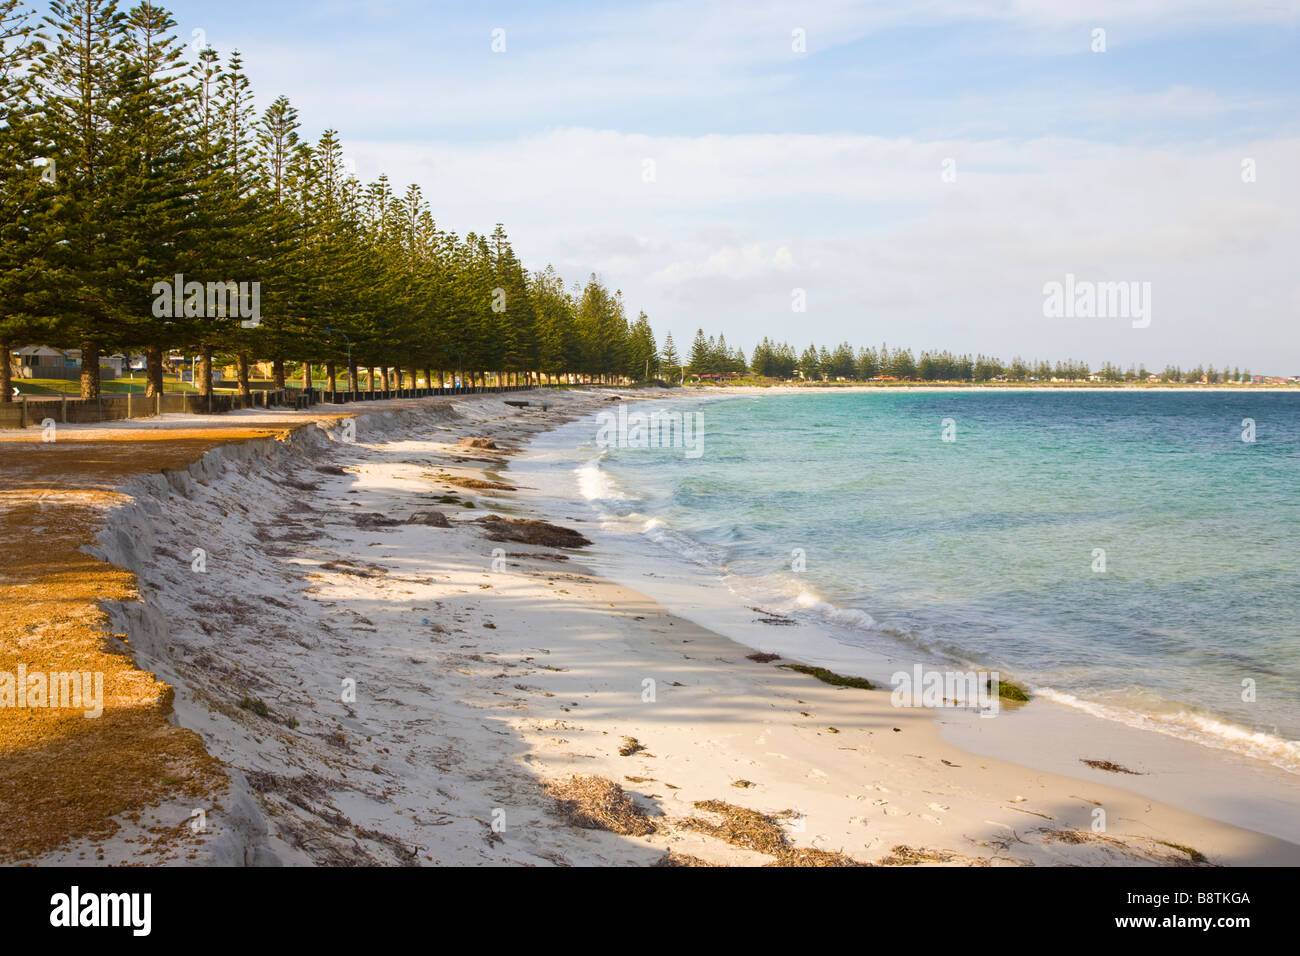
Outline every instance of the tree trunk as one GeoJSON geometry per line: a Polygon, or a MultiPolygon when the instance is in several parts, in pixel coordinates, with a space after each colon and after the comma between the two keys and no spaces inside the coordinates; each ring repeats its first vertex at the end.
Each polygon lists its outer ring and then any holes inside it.
{"type": "Polygon", "coordinates": [[[207,397],[211,395],[212,389],[212,345],[203,345],[200,349],[199,361],[195,369],[194,383],[200,395],[207,397]]]}
{"type": "Polygon", "coordinates": [[[163,352],[160,345],[149,345],[146,350],[146,397],[153,399],[164,392],[163,352]]]}
{"type": "Polygon", "coordinates": [[[11,368],[10,364],[12,347],[10,342],[6,340],[0,340],[0,403],[12,403],[12,389],[11,368]]]}
{"type": "Polygon", "coordinates": [[[236,354],[236,363],[238,391],[242,404],[246,407],[251,407],[252,403],[249,381],[250,361],[247,353],[241,351],[236,354]]]}
{"type": "Polygon", "coordinates": [[[425,388],[431,389],[435,387],[433,383],[432,368],[426,367],[424,371],[426,384],[425,388]]]}
{"type": "Polygon", "coordinates": [[[310,362],[304,362],[302,365],[302,385],[304,392],[312,390],[312,367],[310,362]]]}
{"type": "Polygon", "coordinates": [[[349,383],[349,392],[354,394],[357,390],[358,380],[358,372],[355,362],[349,361],[348,373],[349,383]]]}
{"type": "Polygon", "coordinates": [[[272,379],[273,389],[278,390],[284,390],[286,383],[284,362],[282,358],[275,358],[272,363],[272,379]]]}
{"type": "Polygon", "coordinates": [[[97,344],[86,341],[81,343],[82,361],[80,377],[80,398],[85,400],[98,398],[100,393],[99,358],[100,350],[97,344]]]}
{"type": "Polygon", "coordinates": [[[376,391],[377,369],[373,366],[369,368],[369,377],[368,379],[369,389],[372,399],[376,391]]]}
{"type": "Polygon", "coordinates": [[[396,365],[393,370],[394,374],[395,388],[396,391],[400,392],[403,386],[403,371],[401,365],[396,365]]]}
{"type": "Polygon", "coordinates": [[[325,366],[327,382],[327,389],[330,394],[332,401],[336,390],[336,367],[334,361],[328,361],[325,366]]]}

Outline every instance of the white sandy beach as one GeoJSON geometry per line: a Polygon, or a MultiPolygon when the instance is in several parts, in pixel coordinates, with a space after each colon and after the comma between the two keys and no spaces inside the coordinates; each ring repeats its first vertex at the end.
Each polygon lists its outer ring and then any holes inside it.
{"type": "Polygon", "coordinates": [[[776,858],[687,820],[723,820],[697,802],[718,801],[777,818],[791,847],[820,849],[862,862],[992,865],[1113,864],[1300,864],[1300,845],[1159,803],[1102,771],[1048,772],[1014,764],[1015,736],[998,744],[1003,759],[975,755],[949,742],[931,711],[893,708],[888,690],[835,687],[777,665],[799,659],[794,647],[770,664],[746,659],[753,650],[679,616],[584,565],[583,551],[490,540],[478,518],[490,513],[530,516],[529,489],[466,488],[446,479],[512,480],[504,466],[532,434],[609,400],[598,391],[516,393],[505,398],[549,403],[550,409],[511,407],[497,395],[357,408],[356,443],[348,443],[336,418],[320,417],[283,440],[263,439],[219,448],[183,472],[135,479],[122,489],[132,500],[107,515],[99,553],[136,573],[142,600],[112,607],[113,630],[128,634],[138,665],[176,686],[175,715],[227,769],[231,786],[203,807],[168,805],[129,821],[111,839],[76,844],[44,857],[44,862],[138,863],[157,826],[173,832],[201,809],[206,828],[151,850],[151,862],[283,864],[655,864],[667,855],[727,865],[767,864],[776,858]],[[647,836],[624,835],[570,825],[544,788],[577,774],[619,783],[655,824],[647,836]],[[474,435],[492,438],[499,451],[458,445],[474,435]],[[205,551],[206,570],[193,571],[195,548],[205,551]],[[1092,827],[1104,809],[1105,831],[1092,827]]]}

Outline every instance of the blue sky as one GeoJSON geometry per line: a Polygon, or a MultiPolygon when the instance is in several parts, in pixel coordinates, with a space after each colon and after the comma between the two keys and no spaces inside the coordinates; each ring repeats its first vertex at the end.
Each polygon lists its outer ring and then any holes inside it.
{"type": "Polygon", "coordinates": [[[442,227],[462,232],[503,222],[527,266],[553,264],[571,281],[595,272],[682,344],[701,326],[749,349],[762,335],[832,345],[841,340],[1092,361],[1240,365],[1257,372],[1300,373],[1300,2],[1183,0],[855,3],[632,3],[198,2],[170,3],[183,35],[197,29],[218,51],[241,50],[261,105],[283,92],[299,107],[307,134],[336,127],[360,177],[420,182],[442,227]],[[1069,273],[1088,280],[1151,282],[1153,315],[1144,329],[1118,319],[1045,319],[1042,286],[1069,273]],[[791,311],[794,288],[806,290],[807,312],[791,311]],[[806,53],[792,49],[795,30],[805,31],[806,53]],[[505,52],[491,50],[496,28],[504,30],[505,52]],[[1255,181],[1242,182],[1242,162],[1254,162],[1255,181]],[[1105,52],[1093,52],[1097,28],[1105,30],[1105,52]]]}

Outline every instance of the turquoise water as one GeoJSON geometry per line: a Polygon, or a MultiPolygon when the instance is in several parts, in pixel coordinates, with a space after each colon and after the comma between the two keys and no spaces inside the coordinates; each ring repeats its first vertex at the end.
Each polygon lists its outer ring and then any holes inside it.
{"type": "Polygon", "coordinates": [[[646,544],[723,575],[738,594],[774,610],[819,619],[844,642],[912,649],[924,658],[995,668],[1047,696],[1105,717],[1243,752],[1300,773],[1300,476],[1300,393],[993,391],[809,393],[672,404],[701,411],[705,439],[698,459],[675,449],[596,448],[592,422],[568,424],[556,438],[580,450],[571,463],[593,508],[636,524],[646,544]],[[1241,441],[1245,418],[1256,422],[1256,441],[1241,441]],[[1253,682],[1255,701],[1243,700],[1243,681],[1253,682]],[[941,440],[945,419],[951,419],[954,441],[941,440]]]}

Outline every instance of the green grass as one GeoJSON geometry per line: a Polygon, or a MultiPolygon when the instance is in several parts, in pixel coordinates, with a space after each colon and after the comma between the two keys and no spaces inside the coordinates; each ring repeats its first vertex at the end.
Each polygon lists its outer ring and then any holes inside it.
{"type": "MultiPolygon", "coordinates": [[[[80,380],[46,379],[14,379],[13,384],[20,389],[20,394],[35,395],[67,395],[71,397],[80,397],[80,380]]],[[[104,395],[143,394],[147,388],[142,372],[136,379],[101,379],[100,388],[104,395]]],[[[178,382],[174,376],[164,376],[164,388],[166,392],[192,392],[197,391],[192,384],[178,382]]]]}
{"type": "Polygon", "coordinates": [[[867,690],[871,690],[875,687],[865,678],[852,677],[838,674],[824,668],[797,664],[782,664],[777,666],[812,676],[825,683],[837,686],[844,686],[867,690]]]}

